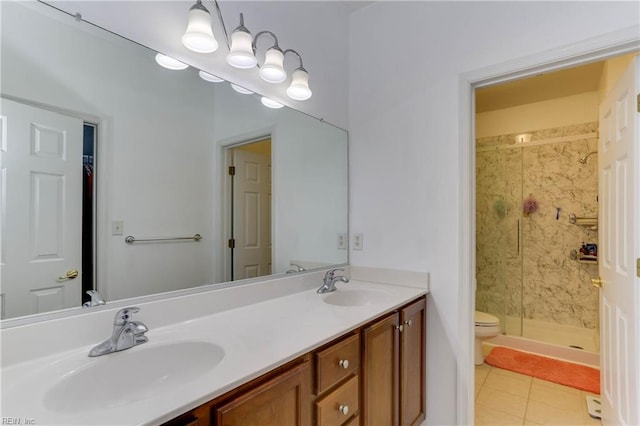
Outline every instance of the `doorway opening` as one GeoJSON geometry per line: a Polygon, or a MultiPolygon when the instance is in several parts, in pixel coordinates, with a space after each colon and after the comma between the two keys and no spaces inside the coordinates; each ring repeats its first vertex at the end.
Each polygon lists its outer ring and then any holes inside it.
{"type": "MultiPolygon", "coordinates": [[[[469,282],[473,282],[477,271],[481,266],[480,264],[481,260],[476,251],[482,249],[480,242],[476,240],[480,233],[480,223],[483,219],[481,218],[476,209],[484,208],[486,214],[494,215],[496,219],[502,219],[506,218],[509,211],[509,201],[495,192],[482,202],[481,197],[476,191],[480,188],[480,178],[476,176],[476,172],[483,164],[475,145],[483,136],[478,131],[479,121],[475,127],[475,133],[472,125],[477,119],[476,108],[474,108],[473,99],[474,93],[470,93],[468,100],[472,111],[471,117],[467,117],[463,119],[463,128],[469,132],[468,135],[474,137],[468,139],[470,145],[464,148],[468,153],[468,157],[462,160],[469,166],[464,168],[471,172],[471,176],[465,176],[464,172],[462,178],[470,183],[471,194],[467,194],[466,200],[470,201],[469,206],[469,216],[463,219],[463,226],[472,231],[467,234],[469,239],[464,241],[464,250],[468,250],[471,260],[470,262],[466,262],[464,266],[468,266],[469,282]]],[[[514,75],[518,74],[520,77],[530,75],[535,69],[543,69],[556,70],[561,68],[562,64],[586,64],[594,60],[601,60],[605,57],[607,61],[621,61],[630,67],[622,66],[617,76],[615,71],[606,77],[612,85],[604,88],[605,95],[609,93],[609,89],[614,85],[625,71],[632,68],[633,60],[637,55],[637,44],[633,45],[628,45],[622,41],[619,45],[611,45],[601,46],[600,50],[594,48],[592,41],[589,46],[591,49],[590,54],[586,54],[579,58],[567,58],[563,61],[559,61],[553,65],[549,66],[550,61],[540,62],[546,64],[537,66],[533,65],[523,73],[511,70],[514,75]],[[628,55],[628,58],[616,55],[628,55]]],[[[597,226],[594,227],[592,217],[584,216],[570,212],[563,211],[562,208],[558,211],[559,206],[546,203],[545,206],[548,211],[544,210],[535,195],[522,190],[523,173],[520,172],[515,180],[515,186],[520,192],[516,191],[520,196],[518,200],[511,208],[518,210],[518,220],[533,219],[531,215],[545,216],[553,221],[558,221],[562,219],[563,214],[576,229],[583,227],[583,231],[593,233],[597,232],[597,226]]],[[[486,152],[502,150],[515,150],[509,145],[518,144],[525,144],[530,143],[529,148],[534,146],[536,133],[533,131],[523,131],[520,129],[515,129],[498,135],[503,137],[494,142],[494,146],[490,147],[484,147],[486,152]]],[[[521,258],[519,251],[526,250],[523,246],[523,238],[522,234],[524,225],[519,227],[516,221],[516,230],[512,232],[514,237],[509,240],[507,235],[503,235],[505,244],[501,249],[506,253],[509,248],[516,250],[517,255],[512,257],[521,258]],[[509,241],[512,243],[512,247],[509,246],[509,241]]],[[[491,73],[483,70],[486,79],[478,78],[468,78],[466,82],[470,83],[471,92],[476,88],[489,87],[490,84],[509,80],[513,82],[519,77],[490,77],[491,73]]],[[[585,253],[579,250],[583,242],[580,242],[580,246],[576,251],[575,256],[571,249],[568,253],[563,253],[566,257],[562,262],[567,262],[586,261],[590,267],[596,266],[590,263],[595,259],[587,257],[594,254],[590,252],[585,253]],[[586,253],[586,257],[581,255],[586,253]]],[[[598,161],[598,155],[592,151],[588,145],[584,147],[589,151],[581,153],[574,158],[575,164],[569,167],[581,167],[591,161],[598,161]]],[[[596,139],[598,131],[594,132],[589,132],[576,135],[569,134],[555,135],[555,137],[548,137],[546,141],[542,137],[542,142],[536,144],[540,146],[548,144],[563,142],[573,142],[569,136],[577,136],[576,139],[584,138],[585,134],[592,133],[596,133],[596,139]]],[[[470,286],[471,293],[467,293],[471,298],[469,307],[476,306],[477,298],[472,286],[470,286]]],[[[522,168],[525,161],[524,154],[521,153],[511,164],[517,164],[522,168]]],[[[466,401],[471,406],[467,412],[471,412],[474,400],[473,393],[469,393],[466,401]]],[[[538,299],[554,299],[553,293],[538,294],[538,299]]],[[[605,383],[608,375],[615,374],[615,369],[605,368],[604,373],[605,383]]],[[[567,154],[568,148],[553,151],[556,156],[561,156],[567,154]]],[[[556,186],[556,181],[551,178],[547,178],[544,183],[550,187],[556,186]]],[[[517,329],[521,333],[526,327],[519,318],[517,329]]],[[[517,316],[526,319],[527,312],[525,307],[524,312],[521,310],[517,316]]],[[[526,266],[519,266],[518,279],[522,279],[524,275],[521,271],[526,266]]],[[[477,277],[477,289],[481,292],[481,277],[477,277]]],[[[525,290],[521,289],[519,294],[514,299],[522,299],[525,290]]],[[[535,160],[549,160],[549,156],[538,156],[535,160]]],[[[635,109],[635,104],[630,108],[625,99],[625,111],[631,109],[635,109]]],[[[521,147],[516,146],[515,151],[524,151],[526,145],[519,146],[521,147]]],[[[603,322],[603,337],[607,336],[606,328],[603,322]]],[[[503,299],[501,303],[505,310],[508,303],[503,299]]],[[[538,168],[534,173],[545,175],[540,170],[540,164],[538,168]]],[[[509,263],[508,258],[502,262],[505,268],[509,263]]],[[[608,233],[603,233],[599,236],[601,241],[608,233]]],[[[602,125],[602,118],[598,117],[598,125],[602,125]]],[[[545,127],[535,128],[534,126],[533,130],[545,130],[545,127]]],[[[506,276],[505,270],[496,274],[506,276]]],[[[469,313],[473,319],[473,309],[469,309],[469,313]]],[[[470,381],[473,384],[473,375],[469,375],[470,381]]],[[[567,109],[566,113],[570,115],[573,111],[567,109]]],[[[609,348],[609,345],[603,343],[603,348],[609,348]]],[[[606,353],[603,358],[603,362],[607,361],[606,353]]],[[[473,334],[469,340],[470,344],[473,340],[473,334]]],[[[496,73],[494,69],[493,75],[499,75],[500,72],[496,73]]],[[[599,98],[598,104],[605,98],[599,98]]],[[[476,90],[474,95],[478,95],[479,90],[476,90]]],[[[586,285],[591,288],[591,281],[586,285]]],[[[499,168],[492,171],[496,172],[500,171],[499,168]]],[[[615,394],[612,401],[616,402],[615,394]]],[[[596,204],[598,201],[598,195],[596,195],[596,204]]],[[[480,302],[476,307],[480,309],[480,302]]],[[[602,265],[599,266],[602,274],[602,265]]],[[[562,175],[556,174],[556,178],[562,175]]],[[[503,330],[506,324],[502,324],[503,330]]],[[[537,266],[545,263],[540,262],[537,266]]],[[[596,282],[601,282],[598,278],[596,282]]],[[[508,291],[506,295],[511,295],[508,291]]],[[[521,302],[519,306],[524,306],[521,302]]],[[[510,303],[517,302],[512,300],[510,303]]],[[[599,317],[597,326],[599,326],[599,317]]]]}
{"type": "Polygon", "coordinates": [[[83,179],[82,192],[82,263],[82,304],[92,299],[86,291],[95,290],[95,230],[96,198],[95,194],[96,182],[96,168],[97,136],[98,132],[97,125],[85,122],[83,126],[83,147],[82,164],[83,179]]]}
{"type": "Polygon", "coordinates": [[[227,169],[229,176],[229,219],[228,228],[230,232],[227,242],[229,252],[228,261],[229,280],[238,280],[270,275],[272,270],[272,206],[271,137],[264,137],[232,146],[226,149],[227,169]]]}

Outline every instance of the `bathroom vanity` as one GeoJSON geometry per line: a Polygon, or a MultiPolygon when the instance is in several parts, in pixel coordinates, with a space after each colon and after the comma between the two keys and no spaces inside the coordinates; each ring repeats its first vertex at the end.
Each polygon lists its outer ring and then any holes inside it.
{"type": "Polygon", "coordinates": [[[351,282],[338,284],[336,292],[317,294],[324,270],[212,290],[131,304],[140,308],[133,318],[148,326],[148,342],[122,351],[89,358],[89,351],[111,334],[115,315],[124,306],[115,304],[98,307],[81,314],[2,328],[2,416],[53,425],[94,424],[126,425],[247,424],[364,424],[419,424],[425,413],[425,314],[428,289],[427,274],[347,267],[351,282]]]}
{"type": "Polygon", "coordinates": [[[164,426],[243,425],[356,425],[418,425],[425,419],[425,341],[426,297],[422,296],[406,305],[382,316],[266,374],[168,422],[164,426]]]}

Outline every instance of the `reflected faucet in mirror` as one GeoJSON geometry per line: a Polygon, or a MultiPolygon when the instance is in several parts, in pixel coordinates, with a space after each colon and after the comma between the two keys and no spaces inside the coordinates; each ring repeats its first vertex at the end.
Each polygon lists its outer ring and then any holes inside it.
{"type": "Polygon", "coordinates": [[[294,263],[292,263],[289,265],[295,267],[286,271],[287,274],[306,271],[306,269],[299,265],[294,263]]]}
{"type": "Polygon", "coordinates": [[[95,290],[90,290],[85,292],[91,297],[91,300],[88,301],[82,304],[83,308],[93,307],[96,306],[105,305],[106,303],[105,301],[99,293],[95,290]]]}
{"type": "Polygon", "coordinates": [[[148,338],[144,334],[149,330],[142,322],[131,320],[132,315],[140,311],[139,307],[130,307],[119,310],[115,315],[113,333],[110,338],[93,348],[89,353],[89,357],[96,357],[119,351],[125,350],[130,348],[147,342],[148,338]]]}

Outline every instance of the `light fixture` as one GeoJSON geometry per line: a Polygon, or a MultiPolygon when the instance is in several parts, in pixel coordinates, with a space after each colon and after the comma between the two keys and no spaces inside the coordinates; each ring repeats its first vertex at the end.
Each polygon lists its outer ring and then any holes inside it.
{"type": "Polygon", "coordinates": [[[265,106],[274,109],[279,109],[283,107],[284,105],[278,102],[272,100],[266,97],[262,97],[261,99],[261,103],[265,106]]]}
{"type": "Polygon", "coordinates": [[[253,94],[253,92],[245,88],[232,83],[230,83],[231,87],[237,92],[243,94],[253,94]]]}
{"type": "Polygon", "coordinates": [[[523,134],[520,134],[515,137],[515,143],[529,143],[531,140],[532,134],[528,134],[527,133],[523,134]]]}
{"type": "MultiPolygon", "coordinates": [[[[293,71],[291,81],[286,91],[289,98],[299,101],[307,100],[313,95],[309,85],[309,74],[303,65],[302,58],[298,52],[292,49],[281,50],[276,35],[270,31],[260,31],[254,38],[244,24],[244,14],[240,13],[239,25],[235,28],[229,37],[217,0],[212,0],[229,51],[226,57],[226,62],[233,67],[241,69],[250,69],[257,66],[260,78],[266,82],[275,84],[285,82],[288,76],[284,66],[284,61],[288,53],[295,54],[299,60],[299,66],[293,71]],[[273,44],[266,50],[263,64],[259,64],[257,56],[257,40],[265,35],[270,35],[273,39],[273,44]]],[[[218,47],[218,43],[214,36],[212,28],[212,16],[208,9],[203,5],[203,0],[195,0],[188,13],[187,27],[182,39],[184,46],[193,51],[200,53],[207,53],[214,52],[218,47]]],[[[164,55],[159,54],[155,57],[159,64],[170,69],[185,69],[187,65],[164,55]]],[[[225,81],[213,75],[200,70],[199,74],[202,79],[212,82],[225,81]]],[[[240,93],[248,94],[253,92],[232,83],[233,88],[240,93]]],[[[267,103],[274,102],[265,97],[267,103]]],[[[270,105],[278,104],[280,108],[283,105],[277,102],[270,105]]]]}
{"type": "Polygon", "coordinates": [[[299,60],[299,66],[292,74],[292,80],[286,91],[287,95],[292,99],[302,101],[309,99],[312,95],[312,92],[309,87],[309,75],[303,65],[302,58],[295,50],[287,49],[283,54],[291,53],[295,54],[299,60]]]}
{"type": "Polygon", "coordinates": [[[188,22],[186,31],[182,38],[182,42],[184,46],[193,51],[200,53],[212,53],[218,49],[218,43],[213,34],[211,26],[212,22],[210,13],[202,4],[201,0],[197,0],[195,4],[190,9],[188,15],[188,22]]]}
{"type": "Polygon", "coordinates": [[[201,70],[200,70],[198,74],[203,80],[210,82],[221,82],[225,81],[225,80],[214,75],[201,70]]]}
{"type": "Polygon", "coordinates": [[[231,36],[231,42],[230,51],[226,57],[226,60],[228,64],[234,67],[242,69],[249,69],[257,65],[257,60],[254,54],[252,45],[253,41],[250,33],[246,27],[244,27],[244,20],[242,12],[240,15],[240,25],[235,28],[231,36]]]}
{"type": "Polygon", "coordinates": [[[182,70],[188,68],[188,65],[173,58],[163,54],[157,53],[155,57],[156,62],[163,67],[172,70],[182,70]]]}
{"type": "Polygon", "coordinates": [[[252,47],[255,57],[255,53],[257,49],[257,40],[263,35],[271,35],[274,40],[274,44],[267,51],[265,55],[265,60],[262,66],[260,66],[259,75],[265,81],[271,83],[280,83],[286,80],[287,75],[284,69],[284,54],[278,44],[278,40],[274,33],[270,31],[260,31],[255,37],[253,41],[252,47]]]}

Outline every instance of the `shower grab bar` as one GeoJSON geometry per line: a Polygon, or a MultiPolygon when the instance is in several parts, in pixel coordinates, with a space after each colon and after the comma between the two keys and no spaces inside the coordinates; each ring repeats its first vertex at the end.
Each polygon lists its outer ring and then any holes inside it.
{"type": "Polygon", "coordinates": [[[199,234],[195,234],[194,236],[188,237],[180,237],[158,238],[149,238],[137,239],[130,235],[125,238],[125,242],[128,244],[132,244],[136,242],[157,242],[166,241],[189,240],[199,241],[203,237],[199,234]]]}
{"type": "Polygon", "coordinates": [[[577,224],[580,222],[592,222],[597,223],[597,217],[578,217],[574,214],[572,212],[569,216],[569,222],[573,224],[577,224]]]}
{"type": "Polygon", "coordinates": [[[597,230],[598,226],[598,217],[578,217],[574,214],[572,212],[569,216],[569,222],[575,225],[585,227],[591,230],[597,230]]]}

